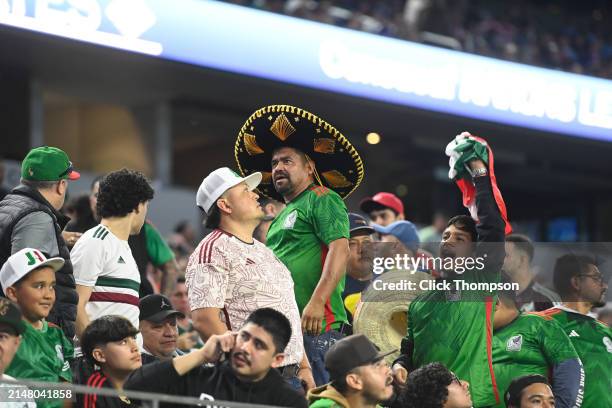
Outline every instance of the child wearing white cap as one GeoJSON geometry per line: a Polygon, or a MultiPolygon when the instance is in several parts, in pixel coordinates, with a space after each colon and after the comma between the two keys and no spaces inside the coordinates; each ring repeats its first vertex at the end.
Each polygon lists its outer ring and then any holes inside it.
{"type": "MultiPolygon", "coordinates": [[[[55,302],[55,272],[65,264],[63,258],[57,257],[48,259],[41,251],[31,248],[25,248],[10,256],[0,271],[0,283],[8,298],[19,305],[23,314],[25,328],[20,346],[11,364],[6,371],[7,374],[16,378],[56,382],[64,381],[71,382],[72,378],[69,361],[73,358],[74,351],[71,343],[65,336],[60,327],[46,321],[47,317],[55,302]]],[[[51,401],[40,406],[62,406],[61,401],[51,401]]]]}

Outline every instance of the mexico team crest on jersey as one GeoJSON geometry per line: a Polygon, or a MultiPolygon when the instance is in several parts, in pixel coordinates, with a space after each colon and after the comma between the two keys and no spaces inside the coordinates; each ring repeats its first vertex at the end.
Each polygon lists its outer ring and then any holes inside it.
{"type": "Polygon", "coordinates": [[[522,343],[523,339],[522,340],[522,335],[515,335],[517,336],[512,336],[507,342],[506,346],[506,350],[510,352],[516,352],[520,351],[522,347],[522,343]]]}
{"type": "Polygon", "coordinates": [[[297,218],[297,210],[294,210],[286,217],[283,224],[283,228],[286,229],[291,229],[293,228],[297,218]]]}

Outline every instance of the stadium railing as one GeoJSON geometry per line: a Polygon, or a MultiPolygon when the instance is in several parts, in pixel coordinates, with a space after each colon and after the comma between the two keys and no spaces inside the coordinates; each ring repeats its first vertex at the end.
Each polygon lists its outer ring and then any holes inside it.
{"type": "MultiPolygon", "coordinates": [[[[37,395],[52,395],[54,390],[64,390],[67,397],[62,400],[69,400],[73,402],[73,407],[77,406],[75,402],[77,394],[119,397],[119,395],[114,389],[104,389],[67,383],[55,383],[47,382],[18,380],[14,381],[10,380],[2,380],[0,376],[0,406],[11,402],[15,403],[27,401],[32,402],[37,395]],[[9,393],[9,390],[19,390],[19,394],[9,393]],[[27,397],[26,389],[30,391],[31,398],[27,397]],[[26,394],[26,398],[16,398],[15,395],[22,397],[26,394]]],[[[216,400],[213,401],[191,397],[169,395],[157,393],[126,390],[121,395],[133,400],[137,400],[141,403],[143,407],[155,408],[159,408],[162,403],[178,404],[185,406],[211,407],[218,408],[278,408],[270,405],[258,405],[251,403],[244,403],[216,400]]],[[[37,399],[39,402],[52,400],[54,398],[37,399]]]]}

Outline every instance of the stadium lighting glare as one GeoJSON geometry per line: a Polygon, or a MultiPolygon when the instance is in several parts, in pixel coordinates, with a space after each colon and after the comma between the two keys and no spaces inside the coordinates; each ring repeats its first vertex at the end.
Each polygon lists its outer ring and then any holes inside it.
{"type": "Polygon", "coordinates": [[[612,81],[526,65],[400,40],[216,1],[186,0],[86,0],[74,1],[24,0],[0,1],[0,24],[150,55],[203,67],[408,107],[566,135],[612,141],[612,81]]]}
{"type": "Polygon", "coordinates": [[[374,132],[371,132],[367,134],[366,139],[367,143],[372,144],[370,145],[375,145],[381,142],[381,137],[378,133],[374,132]]]}

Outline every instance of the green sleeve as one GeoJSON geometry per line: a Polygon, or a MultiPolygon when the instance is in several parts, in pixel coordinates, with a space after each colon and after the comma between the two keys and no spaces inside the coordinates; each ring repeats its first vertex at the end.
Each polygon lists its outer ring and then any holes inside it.
{"type": "Polygon", "coordinates": [[[542,322],[539,332],[541,348],[543,354],[551,366],[558,363],[571,359],[578,359],[579,357],[570,339],[560,325],[554,320],[546,320],[542,322]]]}
{"type": "Polygon", "coordinates": [[[175,258],[173,252],[159,233],[152,225],[145,221],[143,228],[145,228],[145,235],[147,252],[152,263],[156,266],[160,266],[175,258]]]}
{"type": "Polygon", "coordinates": [[[323,398],[315,401],[309,405],[309,408],[331,408],[340,407],[340,405],[336,404],[333,400],[325,398],[323,398]]]}
{"type": "Polygon", "coordinates": [[[312,221],[314,227],[314,231],[316,235],[321,241],[327,245],[331,242],[341,238],[349,238],[349,228],[348,211],[343,201],[338,194],[330,190],[325,194],[316,197],[313,204],[312,221]]]}

